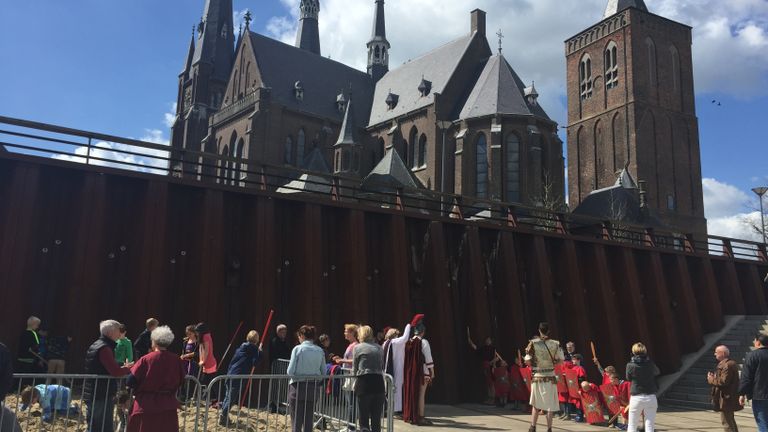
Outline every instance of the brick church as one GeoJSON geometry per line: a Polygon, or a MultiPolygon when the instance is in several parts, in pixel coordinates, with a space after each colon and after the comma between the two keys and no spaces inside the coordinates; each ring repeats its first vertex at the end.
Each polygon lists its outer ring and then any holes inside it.
{"type": "MultiPolygon", "coordinates": [[[[193,38],[179,79],[177,113],[171,141],[175,163],[171,172],[176,176],[241,186],[249,180],[248,161],[322,174],[333,174],[366,188],[372,179],[384,179],[391,187],[422,188],[486,200],[559,208],[565,204],[565,172],[562,143],[557,134],[558,127],[539,103],[535,84],[523,82],[500,50],[495,53],[488,41],[485,11],[471,11],[467,33],[393,69],[388,66],[391,46],[386,36],[384,0],[372,0],[374,30],[366,46],[367,71],[363,72],[322,56],[319,28],[320,0],[301,0],[296,44],[292,46],[251,31],[248,16],[243,30],[234,29],[232,0],[206,0],[204,13],[193,38]]],[[[602,21],[566,42],[568,65],[569,206],[595,217],[604,217],[605,192],[621,187],[631,206],[640,207],[663,227],[682,232],[705,232],[696,116],[694,110],[690,28],[649,13],[643,1],[610,0],[602,21]],[[633,176],[642,181],[620,181],[633,176]]]]}

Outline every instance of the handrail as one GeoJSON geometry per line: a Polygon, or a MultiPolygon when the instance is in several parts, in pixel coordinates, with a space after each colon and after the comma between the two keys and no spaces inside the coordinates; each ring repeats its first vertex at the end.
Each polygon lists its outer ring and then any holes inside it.
{"type": "Polygon", "coordinates": [[[711,235],[704,239],[694,239],[690,236],[673,233],[655,232],[646,227],[557,211],[515,203],[508,203],[422,189],[402,188],[394,189],[388,184],[370,184],[369,189],[363,188],[359,178],[303,170],[292,166],[281,166],[240,158],[184,149],[175,149],[165,145],[14,118],[0,116],[0,123],[24,130],[10,130],[0,127],[0,143],[12,152],[50,155],[69,158],[89,164],[121,169],[142,170],[151,175],[175,175],[178,164],[195,166],[195,179],[224,186],[254,188],[271,193],[280,192],[300,192],[334,201],[351,201],[404,211],[430,214],[435,217],[454,219],[458,217],[484,223],[548,232],[553,235],[572,235],[659,249],[669,249],[688,253],[703,252],[713,256],[726,256],[739,259],[767,261],[766,244],[711,235]],[[306,174],[303,187],[292,187],[291,182],[306,174]],[[100,146],[101,141],[130,147],[126,148],[100,146]],[[75,151],[62,150],[61,146],[76,146],[75,151]],[[71,137],[85,138],[88,142],[77,142],[71,137]],[[86,148],[86,154],[77,154],[77,148],[86,148]],[[61,137],[46,136],[40,133],[65,135],[61,137]],[[139,149],[151,150],[154,154],[141,153],[139,149]],[[147,164],[135,160],[142,157],[147,164]],[[197,160],[189,162],[189,155],[197,160]],[[13,137],[6,141],[3,136],[13,137]],[[120,155],[104,154],[99,151],[120,155]]]}

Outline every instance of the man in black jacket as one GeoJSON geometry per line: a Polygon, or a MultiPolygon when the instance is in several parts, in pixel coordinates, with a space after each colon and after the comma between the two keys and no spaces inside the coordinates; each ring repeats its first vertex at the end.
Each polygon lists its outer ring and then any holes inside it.
{"type": "Polygon", "coordinates": [[[739,390],[740,402],[743,406],[748,398],[752,402],[752,408],[759,432],[768,432],[768,335],[763,334],[759,334],[754,341],[755,350],[748,354],[743,365],[740,385],[739,390]]]}
{"type": "Polygon", "coordinates": [[[147,354],[148,354],[151,348],[151,332],[159,326],[159,321],[154,318],[150,318],[145,321],[146,326],[145,330],[137,337],[134,343],[134,360],[137,361],[142,357],[147,354]]]}

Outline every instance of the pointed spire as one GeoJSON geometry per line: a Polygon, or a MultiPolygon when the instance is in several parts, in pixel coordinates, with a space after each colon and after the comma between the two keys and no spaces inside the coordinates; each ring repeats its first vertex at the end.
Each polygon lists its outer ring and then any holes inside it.
{"type": "Polygon", "coordinates": [[[648,9],[643,0],[609,0],[603,17],[604,19],[612,16],[629,8],[633,8],[638,9],[645,12],[648,12],[648,9]]]}
{"type": "Polygon", "coordinates": [[[376,8],[374,16],[373,28],[371,40],[367,43],[368,51],[368,72],[376,82],[382,78],[388,71],[389,59],[389,50],[391,46],[386,37],[386,28],[385,19],[384,0],[376,0],[376,8]]]}
{"type": "Polygon", "coordinates": [[[300,18],[299,29],[297,33],[296,47],[300,48],[319,55],[321,54],[319,34],[319,26],[318,22],[320,9],[320,5],[319,0],[301,0],[300,7],[300,18]]]}
{"type": "Polygon", "coordinates": [[[192,31],[192,35],[188,52],[185,62],[185,65],[182,73],[188,73],[191,69],[195,52],[195,28],[193,25],[192,31]]]}
{"type": "Polygon", "coordinates": [[[353,105],[351,95],[350,95],[346,104],[346,109],[339,136],[335,146],[348,145],[357,145],[358,143],[356,137],[356,122],[352,105],[353,105]]]}
{"type": "Polygon", "coordinates": [[[235,41],[232,0],[206,0],[205,9],[201,22],[198,26],[198,38],[193,63],[206,62],[213,64],[214,73],[213,78],[223,81],[227,81],[234,61],[234,47],[235,41]]]}

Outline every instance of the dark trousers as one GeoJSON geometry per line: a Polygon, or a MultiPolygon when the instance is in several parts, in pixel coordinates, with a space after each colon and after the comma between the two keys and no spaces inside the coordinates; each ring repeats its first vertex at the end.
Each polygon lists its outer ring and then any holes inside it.
{"type": "Polygon", "coordinates": [[[104,399],[98,399],[87,402],[87,416],[88,432],[114,432],[113,420],[114,404],[112,396],[110,396],[104,399]]]}
{"type": "Polygon", "coordinates": [[[231,381],[227,382],[226,387],[224,399],[220,407],[220,418],[225,420],[232,405],[235,404],[235,405],[240,403],[240,397],[241,381],[231,381]]]}
{"type": "Polygon", "coordinates": [[[768,432],[768,400],[756,400],[752,399],[752,406],[753,414],[755,418],[758,428],[758,432],[768,432]]]}
{"type": "Polygon", "coordinates": [[[381,432],[381,420],[385,396],[384,394],[371,394],[367,395],[357,395],[361,432],[381,432]]]}
{"type": "Polygon", "coordinates": [[[312,432],[313,428],[316,387],[315,382],[297,382],[289,385],[288,392],[288,407],[291,418],[292,426],[292,432],[312,432]]]}
{"type": "Polygon", "coordinates": [[[738,432],[738,428],[735,420],[733,411],[720,411],[721,421],[725,432],[738,432]]]}

